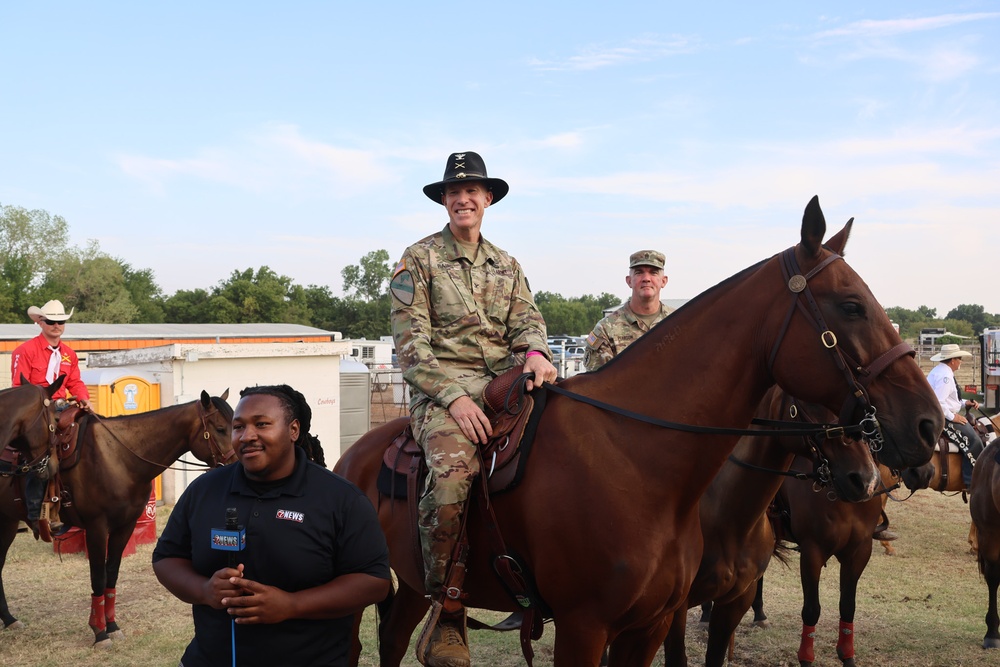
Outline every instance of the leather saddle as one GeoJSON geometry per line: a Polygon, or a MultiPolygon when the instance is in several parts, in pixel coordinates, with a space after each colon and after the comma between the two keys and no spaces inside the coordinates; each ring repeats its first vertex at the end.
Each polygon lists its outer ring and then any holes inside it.
{"type": "MultiPolygon", "coordinates": [[[[949,489],[949,478],[955,476],[960,480],[962,473],[962,460],[966,455],[956,443],[956,439],[962,437],[957,431],[953,431],[953,435],[949,436],[949,426],[939,436],[934,453],[933,460],[940,473],[939,481],[934,490],[945,492],[955,489],[949,489]]],[[[980,438],[984,447],[990,439],[990,435],[994,432],[992,424],[986,425],[972,418],[972,416],[967,414],[968,421],[980,438]]]]}
{"type": "MultiPolygon", "coordinates": [[[[544,407],[546,393],[541,392],[535,398],[524,391],[527,375],[522,373],[522,366],[517,366],[490,381],[483,392],[484,411],[490,420],[493,434],[489,442],[478,449],[483,463],[482,473],[488,477],[488,491],[493,495],[515,488],[521,480],[539,418],[544,407]]],[[[385,450],[378,482],[379,491],[385,496],[402,499],[410,495],[407,489],[412,489],[419,496],[426,478],[427,470],[422,451],[413,436],[408,419],[400,418],[406,425],[385,450]]]]}
{"type": "Polygon", "coordinates": [[[85,431],[90,413],[75,405],[70,405],[59,414],[56,425],[56,431],[52,436],[59,464],[59,471],[65,471],[75,466],[80,460],[80,442],[85,431]]]}

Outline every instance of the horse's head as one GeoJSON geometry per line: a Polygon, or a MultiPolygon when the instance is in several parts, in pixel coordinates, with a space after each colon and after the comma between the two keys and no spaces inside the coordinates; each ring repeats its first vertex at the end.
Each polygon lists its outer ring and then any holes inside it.
{"type": "Polygon", "coordinates": [[[49,451],[50,435],[54,430],[56,421],[55,405],[52,397],[61,387],[66,376],[60,376],[54,383],[47,387],[33,385],[23,380],[21,385],[0,392],[0,414],[4,415],[0,428],[0,448],[9,445],[23,452],[29,461],[34,462],[43,459],[49,451]]]}
{"type": "MultiPolygon", "coordinates": [[[[814,485],[814,490],[831,489],[838,499],[850,502],[863,502],[869,500],[876,490],[880,478],[878,469],[867,443],[861,439],[851,439],[834,432],[828,438],[821,434],[810,436],[782,436],[777,440],[787,452],[811,461],[814,468],[810,474],[814,485]]],[[[802,402],[787,395],[777,387],[773,387],[765,397],[757,414],[762,418],[798,422],[805,426],[831,423],[836,419],[835,415],[822,406],[802,402]]]]}
{"type": "Polygon", "coordinates": [[[799,244],[776,257],[785,282],[788,308],[776,333],[769,362],[774,380],[788,392],[807,401],[821,404],[838,414],[840,423],[846,426],[862,423],[883,463],[894,468],[920,465],[929,459],[944,422],[940,406],[919,366],[914,362],[912,349],[901,340],[883,309],[859,275],[843,261],[843,251],[854,219],[822,245],[826,224],[816,196],[806,206],[799,244]]]}
{"type": "Polygon", "coordinates": [[[934,477],[936,472],[935,466],[933,462],[928,462],[920,466],[903,469],[900,473],[900,478],[909,490],[914,491],[929,488],[931,481],[934,477]]]}
{"type": "Polygon", "coordinates": [[[190,449],[196,458],[214,467],[229,464],[237,459],[231,441],[233,409],[227,402],[228,389],[219,397],[212,397],[205,391],[201,392],[200,400],[197,402],[199,417],[198,435],[194,437],[190,449]]]}

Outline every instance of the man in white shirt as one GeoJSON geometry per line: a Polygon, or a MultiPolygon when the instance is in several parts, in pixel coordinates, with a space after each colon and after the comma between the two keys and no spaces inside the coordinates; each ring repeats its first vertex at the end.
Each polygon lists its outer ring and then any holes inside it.
{"type": "MultiPolygon", "coordinates": [[[[961,400],[954,374],[961,366],[964,358],[971,357],[971,353],[961,350],[957,344],[944,344],[938,354],[930,358],[940,363],[932,369],[927,378],[941,405],[946,421],[946,430],[950,430],[957,435],[959,440],[968,444],[969,453],[977,458],[984,448],[981,438],[965,417],[958,413],[964,408],[979,408],[979,403],[974,400],[961,400]]],[[[970,488],[973,464],[963,452],[962,459],[963,480],[966,488],[970,488]]]]}

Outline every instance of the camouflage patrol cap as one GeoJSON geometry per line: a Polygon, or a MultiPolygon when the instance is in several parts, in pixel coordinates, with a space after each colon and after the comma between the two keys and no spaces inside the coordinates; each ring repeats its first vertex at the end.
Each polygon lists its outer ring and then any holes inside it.
{"type": "Polygon", "coordinates": [[[641,250],[634,253],[630,256],[629,265],[630,269],[639,266],[651,266],[664,270],[665,258],[664,254],[654,250],[641,250]]]}

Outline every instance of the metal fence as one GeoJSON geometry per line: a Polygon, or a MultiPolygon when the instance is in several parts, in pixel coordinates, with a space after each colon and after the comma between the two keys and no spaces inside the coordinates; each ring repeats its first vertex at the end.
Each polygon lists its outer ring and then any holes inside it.
{"type": "Polygon", "coordinates": [[[372,427],[392,420],[399,417],[408,415],[409,393],[409,388],[403,380],[401,371],[397,368],[388,370],[372,370],[370,378],[371,395],[370,420],[372,427]]]}

